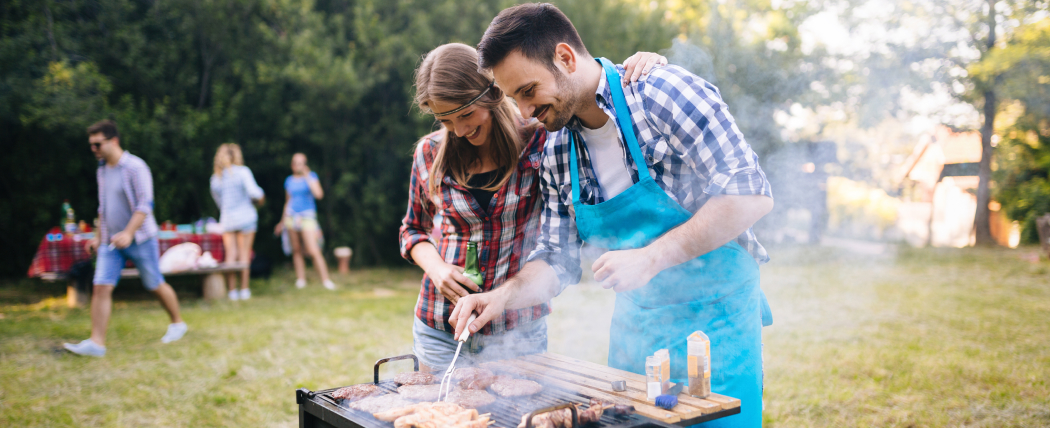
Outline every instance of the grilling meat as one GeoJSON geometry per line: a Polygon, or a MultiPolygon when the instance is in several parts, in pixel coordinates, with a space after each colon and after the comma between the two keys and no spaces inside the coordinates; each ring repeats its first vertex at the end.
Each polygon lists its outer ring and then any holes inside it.
{"type": "Polygon", "coordinates": [[[485,369],[469,368],[458,369],[454,372],[452,379],[461,389],[484,390],[495,381],[496,377],[492,371],[485,369]]]}
{"type": "MultiPolygon", "coordinates": [[[[532,426],[538,428],[573,428],[571,409],[565,408],[541,414],[532,418],[532,426]]],[[[599,421],[606,406],[602,400],[592,399],[587,409],[583,409],[580,405],[575,405],[580,425],[584,425],[590,423],[599,421]]],[[[523,428],[526,426],[527,414],[522,416],[522,420],[517,428],[523,428]]]]}
{"type": "Polygon", "coordinates": [[[448,401],[458,404],[466,408],[471,408],[475,409],[489,405],[495,401],[495,397],[483,390],[463,389],[456,389],[449,394],[448,401]]]}
{"type": "Polygon", "coordinates": [[[489,388],[498,395],[504,397],[517,397],[533,395],[539,393],[543,388],[539,383],[529,380],[512,378],[499,376],[497,380],[491,384],[489,388]]]}
{"type": "Polygon", "coordinates": [[[332,398],[337,399],[346,399],[350,401],[355,401],[372,395],[379,389],[376,385],[368,383],[370,384],[359,384],[341,388],[331,393],[332,398]]]}
{"type": "Polygon", "coordinates": [[[441,384],[433,384],[431,385],[403,385],[398,388],[398,393],[404,398],[408,400],[419,401],[428,401],[430,402],[437,401],[440,393],[441,384]]]}
{"type": "Polygon", "coordinates": [[[419,403],[406,407],[373,414],[377,419],[382,421],[393,422],[395,428],[488,428],[490,417],[486,415],[479,415],[475,409],[466,409],[454,403],[439,402],[437,403],[419,403]]]}
{"type": "Polygon", "coordinates": [[[388,394],[376,396],[368,397],[352,403],[348,407],[352,409],[366,412],[371,414],[383,412],[393,409],[405,407],[415,404],[414,402],[405,399],[398,394],[388,394]]]}
{"type": "Polygon", "coordinates": [[[466,409],[456,404],[445,402],[422,402],[408,406],[389,410],[384,412],[374,413],[373,416],[377,419],[382,421],[391,422],[401,417],[425,410],[442,412],[448,414],[460,412],[466,409]]]}
{"type": "Polygon", "coordinates": [[[434,375],[422,372],[403,372],[396,374],[393,380],[399,385],[426,385],[435,383],[437,379],[434,375]]]}

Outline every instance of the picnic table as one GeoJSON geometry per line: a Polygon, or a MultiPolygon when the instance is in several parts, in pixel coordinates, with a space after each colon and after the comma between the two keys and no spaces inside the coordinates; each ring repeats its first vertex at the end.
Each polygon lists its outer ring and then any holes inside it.
{"type": "MultiPolygon", "coordinates": [[[[41,242],[27,274],[31,278],[38,278],[47,282],[69,281],[67,288],[67,304],[72,307],[88,304],[88,293],[79,292],[74,281],[67,275],[74,264],[94,258],[83,247],[92,234],[64,234],[53,230],[41,242]]],[[[213,268],[196,269],[178,272],[165,272],[164,276],[195,275],[203,275],[202,283],[205,300],[225,297],[225,290],[223,274],[242,270],[246,267],[243,263],[220,264],[213,268]]],[[[216,260],[224,260],[225,256],[221,234],[193,234],[180,233],[176,234],[164,234],[162,239],[157,239],[161,255],[170,248],[181,243],[190,242],[197,244],[205,251],[209,251],[216,260]]],[[[121,271],[121,278],[139,278],[138,269],[128,268],[121,271]]]]}

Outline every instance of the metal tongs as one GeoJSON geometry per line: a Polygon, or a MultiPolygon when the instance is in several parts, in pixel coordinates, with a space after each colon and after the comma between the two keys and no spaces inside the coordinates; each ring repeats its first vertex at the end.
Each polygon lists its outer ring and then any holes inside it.
{"type": "Polygon", "coordinates": [[[452,388],[452,377],[455,370],[455,365],[464,343],[468,340],[470,333],[469,326],[476,320],[477,315],[472,313],[462,335],[457,340],[459,343],[453,359],[443,376],[439,391],[438,401],[447,401],[452,388]]]}

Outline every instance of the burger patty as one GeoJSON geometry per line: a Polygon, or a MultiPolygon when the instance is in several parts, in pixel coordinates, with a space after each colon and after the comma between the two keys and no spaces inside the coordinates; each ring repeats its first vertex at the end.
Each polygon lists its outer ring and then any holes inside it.
{"type": "Polygon", "coordinates": [[[394,382],[399,385],[426,385],[435,383],[437,379],[435,375],[423,372],[401,372],[394,376],[394,382]]]}
{"type": "Polygon", "coordinates": [[[456,389],[449,394],[448,401],[455,403],[463,407],[475,409],[486,406],[494,402],[496,398],[492,395],[482,390],[456,389]]]}
{"type": "Polygon", "coordinates": [[[337,399],[346,399],[350,401],[355,401],[369,396],[375,393],[379,389],[376,385],[369,383],[367,384],[359,384],[341,388],[331,393],[332,398],[337,399]]]}
{"type": "Polygon", "coordinates": [[[488,387],[498,395],[504,397],[516,397],[533,395],[539,393],[544,388],[538,383],[530,380],[501,377],[488,387]]]}
{"type": "Polygon", "coordinates": [[[437,401],[440,391],[441,384],[432,384],[430,385],[403,385],[398,388],[398,392],[404,399],[416,401],[437,401]]]}
{"type": "Polygon", "coordinates": [[[394,409],[408,406],[415,403],[405,399],[398,394],[386,394],[383,395],[368,397],[352,403],[348,407],[355,410],[359,410],[371,414],[383,412],[394,409]]]}
{"type": "Polygon", "coordinates": [[[484,390],[494,381],[496,376],[492,371],[485,369],[468,367],[468,368],[459,369],[454,372],[452,379],[461,389],[478,390],[484,390]]]}

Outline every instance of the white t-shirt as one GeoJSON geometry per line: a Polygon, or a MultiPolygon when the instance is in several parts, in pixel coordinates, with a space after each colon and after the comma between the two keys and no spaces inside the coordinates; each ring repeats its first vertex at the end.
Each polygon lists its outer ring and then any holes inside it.
{"type": "Polygon", "coordinates": [[[581,135],[584,141],[594,170],[596,174],[599,185],[603,191],[605,200],[609,200],[627,189],[634,184],[630,172],[626,166],[627,158],[619,133],[614,123],[614,119],[610,118],[601,128],[592,130],[582,126],[581,135]]]}

